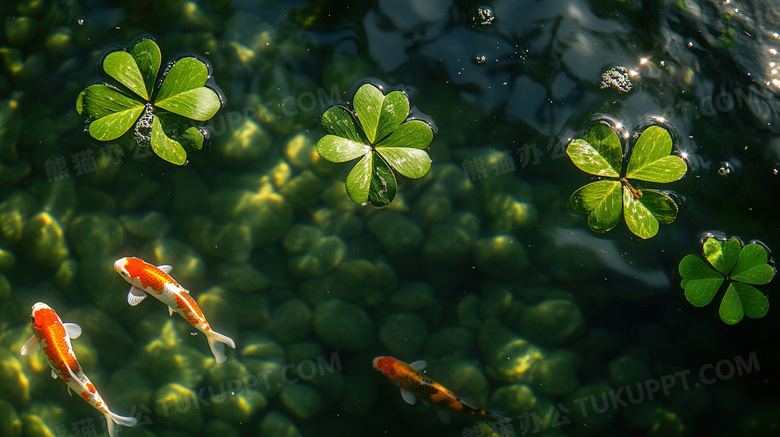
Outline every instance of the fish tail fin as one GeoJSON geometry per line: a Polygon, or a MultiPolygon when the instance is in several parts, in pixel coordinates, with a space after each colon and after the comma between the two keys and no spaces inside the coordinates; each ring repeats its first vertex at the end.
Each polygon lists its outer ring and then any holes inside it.
{"type": "Polygon", "coordinates": [[[107,410],[103,412],[107,421],[108,432],[110,437],[114,437],[116,424],[124,426],[131,427],[137,423],[137,418],[132,417],[121,416],[107,410]]]}
{"type": "Polygon", "coordinates": [[[227,358],[225,354],[225,345],[229,346],[233,349],[235,349],[235,343],[231,338],[213,331],[207,331],[206,334],[209,345],[217,363],[225,362],[227,358]]]}

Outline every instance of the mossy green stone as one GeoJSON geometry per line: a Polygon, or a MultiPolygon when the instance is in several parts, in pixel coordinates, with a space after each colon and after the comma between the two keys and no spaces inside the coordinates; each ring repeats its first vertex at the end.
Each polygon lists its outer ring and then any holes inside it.
{"type": "Polygon", "coordinates": [[[34,213],[37,208],[37,201],[32,195],[25,191],[21,190],[15,190],[6,198],[0,204],[0,243],[7,245],[13,245],[17,243],[21,240],[25,224],[28,218],[34,213]]]}
{"type": "MultiPolygon", "coordinates": [[[[30,400],[29,381],[23,370],[22,366],[16,353],[12,352],[4,346],[0,346],[0,393],[4,394],[4,399],[19,408],[25,406],[30,400]]],[[[46,371],[44,375],[48,376],[50,372],[46,371]]],[[[28,357],[19,357],[21,358],[28,359],[28,357]]]]}
{"type": "Polygon", "coordinates": [[[547,299],[535,305],[526,307],[518,319],[517,330],[521,335],[538,344],[548,346],[553,346],[567,343],[579,337],[585,329],[585,319],[578,305],[571,300],[563,299],[547,299]]]}
{"type": "Polygon", "coordinates": [[[22,434],[22,422],[13,405],[6,401],[0,399],[0,434],[4,437],[20,437],[22,434]]]}
{"type": "Polygon", "coordinates": [[[282,303],[272,311],[271,317],[265,325],[265,331],[277,341],[281,343],[286,343],[303,340],[307,337],[311,329],[312,319],[312,311],[307,304],[298,299],[289,299],[282,303]]]}
{"type": "Polygon", "coordinates": [[[22,237],[22,245],[21,254],[25,257],[27,261],[43,269],[53,270],[58,268],[61,262],[68,256],[69,252],[62,227],[57,219],[47,212],[42,212],[32,217],[25,225],[22,237]]]}
{"type": "Polygon", "coordinates": [[[127,232],[134,236],[142,238],[158,238],[162,237],[168,232],[169,226],[169,222],[166,215],[157,211],[148,211],[143,213],[129,214],[120,216],[120,220],[127,232]]]}
{"type": "Polygon", "coordinates": [[[386,316],[379,331],[379,338],[383,346],[388,349],[388,354],[404,359],[410,359],[413,361],[421,347],[424,343],[427,336],[427,328],[424,318],[415,313],[398,313],[386,316]]]}
{"type": "Polygon", "coordinates": [[[326,182],[310,170],[305,170],[296,175],[280,187],[279,191],[288,201],[294,208],[299,209],[312,206],[319,202],[320,193],[325,186],[326,182]]]}
{"type": "Polygon", "coordinates": [[[569,412],[568,416],[574,426],[579,428],[583,427],[587,429],[589,435],[603,435],[609,428],[612,422],[612,418],[610,414],[603,414],[599,413],[605,408],[609,409],[613,408],[609,402],[609,394],[614,390],[612,386],[603,382],[580,387],[568,396],[564,404],[569,412]]]}
{"type": "Polygon", "coordinates": [[[526,340],[516,335],[496,318],[488,318],[482,325],[478,335],[477,343],[482,351],[482,355],[486,366],[486,371],[489,376],[500,381],[511,383],[529,383],[534,382],[535,368],[541,364],[545,358],[541,350],[526,340]]]}
{"type": "Polygon", "coordinates": [[[508,385],[504,385],[495,390],[492,395],[490,401],[490,405],[494,408],[509,412],[533,411],[538,407],[538,402],[537,398],[530,387],[525,384],[512,384],[508,385]]]}
{"type": "Polygon", "coordinates": [[[150,374],[155,385],[163,383],[175,383],[179,386],[193,388],[199,387],[205,375],[205,371],[210,362],[213,363],[213,358],[204,338],[200,338],[202,344],[198,349],[182,344],[178,344],[171,346],[162,343],[154,342],[146,347],[151,350],[145,359],[149,366],[150,374]]]}
{"type": "Polygon", "coordinates": [[[205,423],[203,415],[203,409],[196,397],[196,393],[182,385],[174,383],[169,383],[162,386],[155,391],[153,397],[155,400],[153,408],[155,416],[165,418],[167,427],[180,430],[189,434],[196,434],[202,429],[205,423]]]}
{"type": "Polygon", "coordinates": [[[289,259],[288,263],[291,273],[297,276],[304,277],[312,277],[321,275],[329,272],[335,269],[342,261],[346,253],[346,244],[340,237],[334,236],[326,236],[312,243],[305,253],[293,257],[289,259]]]}
{"type": "Polygon", "coordinates": [[[210,405],[208,413],[219,419],[223,420],[230,423],[242,423],[248,421],[261,410],[267,407],[268,401],[264,395],[259,391],[252,389],[247,389],[242,387],[243,380],[239,379],[227,380],[222,384],[218,384],[207,387],[208,398],[207,401],[210,405]],[[236,391],[231,391],[231,383],[239,386],[240,390],[236,391]]]}
{"type": "Polygon", "coordinates": [[[313,323],[314,331],[317,336],[325,345],[350,351],[357,351],[365,349],[374,342],[374,328],[372,320],[366,312],[358,306],[353,304],[334,299],[317,304],[314,312],[313,323]]]}
{"type": "Polygon", "coordinates": [[[369,230],[380,242],[385,251],[391,256],[398,256],[419,249],[423,239],[423,233],[420,227],[400,213],[389,211],[380,211],[373,216],[368,222],[367,226],[369,230]]]}
{"type": "Polygon", "coordinates": [[[546,354],[544,358],[536,363],[531,370],[531,380],[539,393],[554,396],[563,396],[568,394],[575,390],[579,384],[577,378],[577,372],[580,359],[576,353],[566,350],[560,349],[546,354]]]}
{"type": "Polygon", "coordinates": [[[497,279],[504,281],[508,281],[516,278],[522,274],[529,266],[529,262],[522,243],[511,235],[497,235],[492,237],[481,238],[476,243],[473,253],[473,259],[477,269],[497,279]]]}
{"type": "Polygon", "coordinates": [[[432,268],[441,268],[452,267],[466,260],[473,244],[467,232],[459,226],[447,224],[437,224],[432,226],[425,239],[423,247],[423,253],[426,264],[432,268]]]}
{"type": "Polygon", "coordinates": [[[444,327],[430,334],[423,349],[426,355],[436,358],[464,358],[473,354],[473,349],[475,345],[475,335],[470,329],[463,327],[444,327]]]}
{"type": "Polygon", "coordinates": [[[403,284],[396,292],[392,294],[388,300],[388,306],[392,309],[396,309],[406,311],[413,311],[433,305],[438,301],[430,284],[426,282],[415,281],[411,281],[403,284]]]}
{"type": "Polygon", "coordinates": [[[303,420],[311,419],[322,413],[324,406],[321,396],[312,388],[302,381],[294,384],[286,384],[282,387],[280,395],[281,401],[285,408],[293,416],[303,420]]]}
{"type": "Polygon", "coordinates": [[[237,264],[231,263],[221,263],[216,270],[220,281],[220,283],[223,287],[233,291],[244,293],[250,293],[266,289],[270,285],[270,280],[266,274],[258,270],[251,263],[241,263],[237,264]]]}
{"type": "Polygon", "coordinates": [[[72,248],[80,258],[84,258],[92,256],[104,256],[114,254],[123,243],[124,239],[124,229],[121,223],[110,215],[102,213],[84,214],[77,217],[72,221],[68,227],[68,239],[72,248]]]}
{"type": "Polygon", "coordinates": [[[645,364],[635,357],[624,355],[609,362],[609,374],[610,382],[616,387],[620,387],[645,381],[652,378],[652,374],[645,364]]]}
{"type": "Polygon", "coordinates": [[[258,426],[257,434],[266,437],[302,437],[303,435],[292,420],[291,420],[285,415],[275,411],[271,411],[263,417],[258,426]]]}
{"type": "Polygon", "coordinates": [[[333,209],[325,207],[316,210],[313,214],[313,220],[325,233],[337,235],[343,237],[355,237],[362,234],[363,230],[363,223],[362,219],[352,212],[348,211],[333,209]]]}
{"type": "Polygon", "coordinates": [[[244,118],[239,123],[225,140],[215,142],[215,150],[227,160],[240,163],[244,163],[256,160],[268,154],[271,147],[271,138],[263,127],[253,120],[244,118]]]}

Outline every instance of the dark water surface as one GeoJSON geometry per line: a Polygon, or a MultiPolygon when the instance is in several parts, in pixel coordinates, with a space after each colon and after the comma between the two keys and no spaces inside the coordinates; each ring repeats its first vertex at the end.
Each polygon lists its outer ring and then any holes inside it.
{"type": "Polygon", "coordinates": [[[780,14],[772,1],[492,1],[339,1],[81,2],[26,1],[0,5],[0,361],[0,436],[85,436],[105,434],[102,415],[50,378],[45,359],[18,356],[20,347],[30,335],[29,307],[42,300],[57,310],[62,320],[81,324],[85,334],[73,343],[80,362],[115,413],[140,417],[140,426],[121,430],[121,436],[182,436],[491,435],[490,421],[456,415],[450,424],[441,424],[435,407],[405,404],[397,388],[371,368],[375,355],[429,361],[428,375],[480,407],[505,411],[510,418],[494,435],[740,435],[780,435],[777,279],[758,288],[771,300],[768,316],[728,326],[717,316],[721,293],[704,309],[685,301],[677,267],[685,254],[700,254],[704,235],[758,240],[774,251],[780,243],[780,14]],[[143,33],[155,36],[165,60],[190,52],[209,60],[227,103],[210,123],[212,142],[181,168],[144,154],[126,140],[114,142],[119,151],[90,139],[74,106],[78,94],[92,79],[106,47],[127,44],[143,33]],[[622,218],[614,230],[598,235],[568,205],[572,192],[594,179],[576,168],[563,150],[596,120],[606,120],[632,135],[653,124],[667,126],[690,167],[684,179],[664,186],[680,203],[678,219],[647,241],[630,234],[622,218]],[[398,198],[384,210],[354,204],[343,189],[348,166],[325,162],[313,149],[321,136],[320,115],[332,103],[347,102],[364,81],[407,92],[414,116],[432,119],[438,129],[429,150],[434,166],[421,181],[399,180],[398,198]],[[159,301],[127,306],[127,285],[112,269],[114,259],[135,255],[155,264],[171,264],[173,277],[189,289],[216,330],[234,338],[238,347],[225,364],[215,365],[205,341],[180,316],[168,317],[159,301]],[[630,92],[600,87],[603,73],[616,65],[633,72],[630,92]],[[83,167],[91,155],[97,168],[83,167]]]}

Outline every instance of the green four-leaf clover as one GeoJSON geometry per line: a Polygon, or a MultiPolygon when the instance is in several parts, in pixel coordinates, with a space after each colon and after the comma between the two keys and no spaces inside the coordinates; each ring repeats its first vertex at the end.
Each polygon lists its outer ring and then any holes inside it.
{"type": "Polygon", "coordinates": [[[732,325],[738,323],[745,316],[752,318],[762,318],[767,314],[769,306],[767,297],[752,285],[764,285],[772,280],[775,274],[775,268],[768,263],[769,257],[767,250],[760,244],[752,243],[742,247],[741,241],[732,237],[726,243],[710,237],[704,242],[703,249],[706,261],[699,256],[691,254],[684,257],[679,264],[679,271],[682,278],[681,285],[684,290],[685,297],[693,306],[700,307],[708,305],[713,299],[725,280],[730,281],[719,308],[719,315],[726,324],[732,325]]]}
{"type": "Polygon", "coordinates": [[[322,115],[322,125],[327,134],[318,141],[316,150],[326,160],[338,163],[359,159],[348,175],[346,181],[346,190],[352,200],[360,204],[370,203],[376,206],[383,206],[392,202],[397,192],[397,183],[393,169],[409,179],[419,179],[427,174],[431,166],[431,160],[426,150],[433,138],[433,129],[428,123],[417,119],[408,120],[410,106],[406,94],[400,91],[391,92],[386,95],[377,87],[371,84],[364,84],[355,93],[353,101],[354,112],[343,106],[338,105],[329,107],[322,115]]]}
{"type": "Polygon", "coordinates": [[[79,94],[75,108],[87,121],[89,135],[100,141],[112,141],[124,135],[133,127],[134,139],[140,146],[149,147],[159,156],[167,161],[179,165],[185,164],[187,159],[186,149],[192,151],[201,149],[204,141],[204,132],[193,122],[203,122],[213,117],[222,106],[223,102],[213,85],[207,85],[210,75],[210,68],[204,61],[194,57],[183,57],[168,64],[168,68],[160,75],[161,53],[159,46],[150,38],[142,37],[128,50],[118,50],[108,53],[103,59],[101,65],[103,72],[115,81],[90,85],[79,94]]]}
{"type": "Polygon", "coordinates": [[[617,225],[622,211],[629,230],[644,240],[657,234],[659,222],[666,224],[673,222],[676,218],[678,210],[676,203],[667,195],[657,190],[634,188],[628,179],[660,183],[672,182],[684,177],[688,166],[679,156],[671,155],[672,139],[667,130],[658,126],[652,126],[644,130],[634,145],[624,173],[622,173],[624,154],[620,139],[614,130],[604,123],[597,123],[587,131],[584,139],[575,139],[568,144],[566,152],[576,166],[587,173],[606,178],[589,184],[575,191],[570,199],[570,205],[575,212],[588,215],[588,224],[595,232],[607,232],[617,225]]]}

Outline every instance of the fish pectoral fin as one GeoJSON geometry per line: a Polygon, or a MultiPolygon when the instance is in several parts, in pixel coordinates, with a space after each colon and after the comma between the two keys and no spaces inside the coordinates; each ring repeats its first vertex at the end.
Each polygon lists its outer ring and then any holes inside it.
{"type": "Polygon", "coordinates": [[[90,391],[82,380],[77,376],[75,374],[72,369],[68,366],[66,366],[66,367],[71,378],[78,382],[78,383],[85,392],[89,392],[90,391]]]}
{"type": "Polygon", "coordinates": [[[156,267],[167,274],[171,272],[173,268],[171,265],[160,265],[156,267]]]}
{"type": "Polygon", "coordinates": [[[441,409],[439,411],[439,417],[442,422],[442,423],[447,424],[450,422],[451,416],[451,410],[441,409]]]}
{"type": "Polygon", "coordinates": [[[78,324],[72,323],[64,323],[63,325],[70,339],[77,339],[82,333],[82,329],[78,324]]]}
{"type": "Polygon", "coordinates": [[[463,404],[473,409],[476,409],[476,404],[474,400],[470,398],[457,398],[458,401],[463,404]]]}
{"type": "Polygon", "coordinates": [[[409,364],[414,370],[419,371],[423,371],[427,366],[427,362],[422,360],[418,360],[409,364]]]}
{"type": "Polygon", "coordinates": [[[33,354],[37,352],[40,348],[40,344],[37,339],[35,335],[33,335],[25,342],[21,349],[20,354],[23,356],[28,356],[33,354]]]}
{"type": "Polygon", "coordinates": [[[58,376],[54,369],[52,369],[51,372],[51,376],[53,379],[57,379],[58,377],[58,376]]]}
{"type": "Polygon", "coordinates": [[[407,403],[414,405],[416,401],[416,396],[410,391],[403,388],[400,389],[402,397],[407,403]]]}
{"type": "Polygon", "coordinates": [[[130,288],[127,298],[128,303],[132,306],[136,306],[147,296],[146,292],[134,286],[130,288]]]}
{"type": "Polygon", "coordinates": [[[171,316],[175,313],[174,312],[173,308],[169,306],[168,308],[169,310],[169,316],[171,316]]]}

